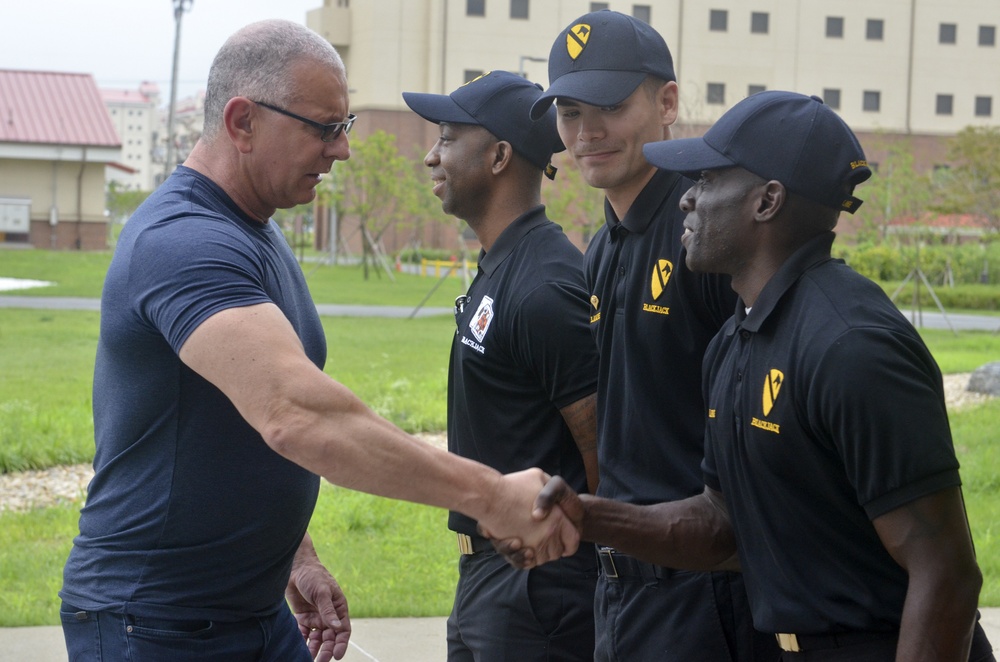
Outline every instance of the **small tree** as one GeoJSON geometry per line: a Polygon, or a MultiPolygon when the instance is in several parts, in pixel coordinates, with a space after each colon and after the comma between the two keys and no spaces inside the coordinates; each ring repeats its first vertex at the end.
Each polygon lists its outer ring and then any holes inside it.
{"type": "Polygon", "coordinates": [[[138,207],[151,193],[150,191],[122,188],[117,182],[112,180],[108,184],[106,195],[106,207],[113,222],[124,223],[138,207]]]}
{"type": "Polygon", "coordinates": [[[591,187],[584,179],[580,170],[564,159],[563,165],[559,168],[556,179],[551,182],[543,182],[542,197],[549,217],[564,227],[577,229],[581,232],[584,244],[588,243],[604,219],[604,194],[602,190],[591,187]]]}
{"type": "Polygon", "coordinates": [[[952,139],[949,148],[949,160],[954,164],[950,169],[939,174],[935,181],[939,198],[936,210],[944,213],[973,215],[987,231],[1000,232],[1000,127],[966,127],[952,139]]]}
{"type": "Polygon", "coordinates": [[[369,278],[369,268],[378,268],[379,241],[386,231],[397,224],[409,222],[414,218],[421,218],[426,211],[426,184],[418,179],[412,163],[399,154],[393,135],[380,130],[365,138],[353,141],[351,159],[335,165],[330,176],[320,185],[320,194],[325,202],[334,206],[341,218],[347,215],[357,218],[362,248],[362,262],[365,278],[369,278]]]}
{"type": "Polygon", "coordinates": [[[872,178],[862,185],[864,204],[858,211],[858,217],[861,223],[858,239],[870,238],[884,240],[889,226],[894,220],[904,218],[917,218],[928,209],[931,197],[928,176],[914,171],[914,159],[909,141],[894,142],[889,148],[887,155],[872,178]]]}

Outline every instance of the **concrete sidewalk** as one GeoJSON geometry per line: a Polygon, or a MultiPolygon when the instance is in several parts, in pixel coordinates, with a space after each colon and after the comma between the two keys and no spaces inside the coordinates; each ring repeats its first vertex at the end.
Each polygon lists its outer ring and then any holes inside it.
{"type": "MultiPolygon", "coordinates": [[[[349,649],[343,660],[347,662],[443,662],[446,658],[446,617],[436,618],[400,618],[352,619],[352,634],[349,649]]],[[[0,662],[68,662],[61,629],[57,626],[43,627],[0,628],[0,662]]]]}
{"type": "MultiPolygon", "coordinates": [[[[352,619],[352,635],[349,649],[343,660],[347,662],[441,662],[446,659],[446,618],[404,618],[352,619]]],[[[0,662],[67,662],[61,627],[31,627],[26,628],[0,628],[0,662]]],[[[1000,608],[983,608],[981,622],[995,650],[1000,649],[1000,608]]]]}

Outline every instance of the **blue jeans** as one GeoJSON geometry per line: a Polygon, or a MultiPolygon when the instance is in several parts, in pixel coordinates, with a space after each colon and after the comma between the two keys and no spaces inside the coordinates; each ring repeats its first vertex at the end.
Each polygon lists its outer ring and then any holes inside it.
{"type": "Polygon", "coordinates": [[[185,662],[225,660],[229,662],[312,662],[312,658],[290,610],[286,606],[270,616],[234,622],[156,619],[111,612],[88,612],[63,603],[60,615],[70,662],[185,662]]]}

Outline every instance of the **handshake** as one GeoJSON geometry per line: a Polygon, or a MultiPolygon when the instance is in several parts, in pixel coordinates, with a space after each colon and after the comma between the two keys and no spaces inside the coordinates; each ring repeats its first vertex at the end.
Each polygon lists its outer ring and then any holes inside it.
{"type": "Polygon", "coordinates": [[[510,520],[497,525],[498,519],[480,518],[480,534],[491,540],[495,548],[514,567],[528,569],[575,553],[581,539],[613,547],[618,551],[646,562],[671,568],[695,571],[740,570],[735,536],[726,502],[721,493],[706,486],[703,492],[685,499],[645,505],[634,504],[577,493],[560,477],[551,477],[537,468],[501,477],[522,490],[519,495],[530,494],[534,497],[530,505],[524,502],[503,511],[510,520]]]}
{"type": "Polygon", "coordinates": [[[489,515],[479,520],[479,534],[490,539],[498,553],[502,554],[514,567],[527,569],[576,553],[581,538],[586,495],[580,496],[560,477],[552,477],[537,468],[502,476],[501,494],[493,504],[489,515]]]}

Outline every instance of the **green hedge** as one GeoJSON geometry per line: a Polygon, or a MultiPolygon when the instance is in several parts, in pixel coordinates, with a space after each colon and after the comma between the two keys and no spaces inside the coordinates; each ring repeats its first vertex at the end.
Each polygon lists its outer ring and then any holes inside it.
{"type": "Polygon", "coordinates": [[[1000,241],[992,241],[984,243],[977,242],[957,245],[920,245],[919,249],[915,244],[893,244],[885,242],[878,244],[862,244],[855,246],[835,244],[834,253],[863,275],[877,281],[901,282],[919,264],[921,270],[933,286],[984,285],[1000,285],[1000,241]]]}

